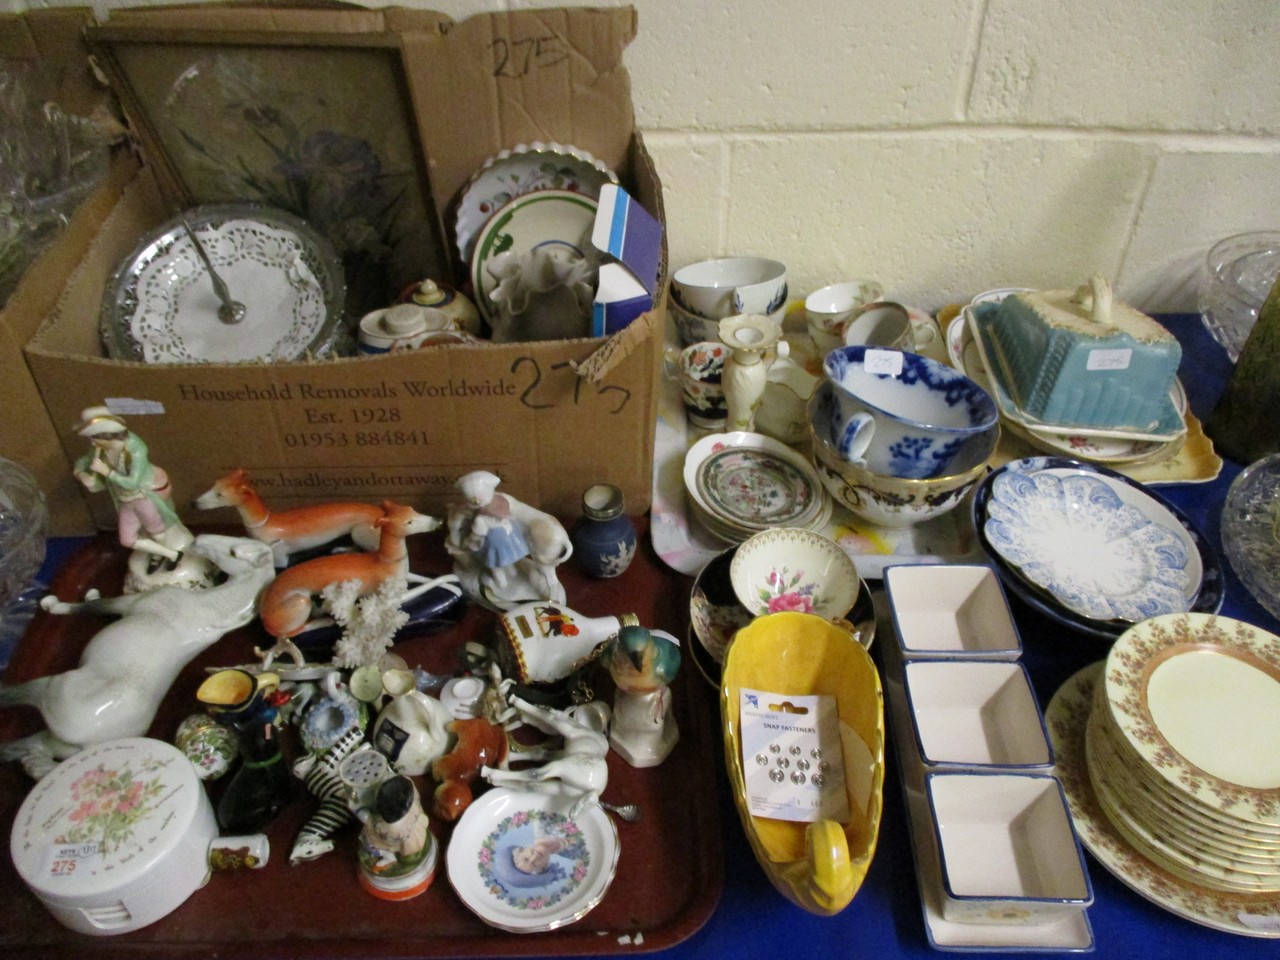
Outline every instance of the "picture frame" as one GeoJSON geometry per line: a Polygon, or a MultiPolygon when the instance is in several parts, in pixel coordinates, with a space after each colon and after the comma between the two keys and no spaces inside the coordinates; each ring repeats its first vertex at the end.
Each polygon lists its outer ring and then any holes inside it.
{"type": "Polygon", "coordinates": [[[428,277],[449,278],[450,266],[442,219],[432,193],[400,36],[393,32],[292,32],[285,30],[199,30],[169,27],[104,25],[86,30],[87,38],[138,139],[145,163],[152,165],[165,200],[177,210],[210,203],[257,202],[286,210],[306,220],[333,244],[342,261],[347,284],[347,315],[354,318],[391,303],[401,290],[428,277]]]}

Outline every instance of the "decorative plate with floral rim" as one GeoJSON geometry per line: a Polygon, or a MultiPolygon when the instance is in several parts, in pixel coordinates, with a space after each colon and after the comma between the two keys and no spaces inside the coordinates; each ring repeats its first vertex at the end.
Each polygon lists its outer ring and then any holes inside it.
{"type": "Polygon", "coordinates": [[[1225,617],[1188,613],[1151,618],[1131,628],[1118,638],[1107,658],[1106,699],[1111,718],[1125,745],[1175,790],[1226,816],[1252,824],[1280,825],[1280,752],[1275,749],[1276,730],[1280,728],[1280,638],[1246,623],[1225,617]]]}
{"type": "Polygon", "coordinates": [[[1059,688],[1046,709],[1045,718],[1056,760],[1056,771],[1065,791],[1078,834],[1088,850],[1104,867],[1138,894],[1178,916],[1207,927],[1241,935],[1268,938],[1280,938],[1280,894],[1262,893],[1247,894],[1218,891],[1188,882],[1168,872],[1136,851],[1117,831],[1099,805],[1089,776],[1085,747],[1086,726],[1093,704],[1095,687],[1102,678],[1104,663],[1093,664],[1076,673],[1059,688]]]}
{"type": "Polygon", "coordinates": [[[595,200],[606,183],[617,183],[617,176],[602,163],[582,149],[563,144],[534,142],[503,151],[491,158],[473,175],[461,194],[455,224],[455,235],[458,251],[464,264],[470,262],[477,236],[488,220],[497,210],[516,198],[538,190],[557,190],[574,192],[595,200]]]}
{"type": "Polygon", "coordinates": [[[471,804],[457,823],[447,849],[447,868],[451,885],[468,908],[488,924],[514,933],[554,930],[582,918],[601,901],[614,878],[620,848],[615,826],[603,809],[594,803],[575,817],[570,815],[574,798],[494,788],[471,804]]]}
{"type": "Polygon", "coordinates": [[[686,491],[696,507],[710,516],[720,532],[738,534],[733,540],[740,541],[755,532],[777,526],[806,527],[820,516],[829,503],[819,479],[809,462],[798,452],[771,437],[748,431],[708,434],[698,440],[686,454],[683,475],[686,491]]]}

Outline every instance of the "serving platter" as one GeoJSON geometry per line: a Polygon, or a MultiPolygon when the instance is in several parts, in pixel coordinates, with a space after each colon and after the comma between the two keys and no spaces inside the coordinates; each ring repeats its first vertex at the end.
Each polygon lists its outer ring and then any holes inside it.
{"type": "MultiPolygon", "coordinates": [[[[93,953],[108,957],[147,954],[193,960],[213,956],[246,960],[270,956],[308,960],[337,957],[505,957],[633,954],[641,942],[646,950],[663,950],[687,939],[709,920],[723,889],[722,836],[717,802],[689,803],[690,795],[713,797],[715,770],[705,760],[720,748],[704,682],[692,667],[679,673],[671,687],[672,708],[681,739],[661,766],[637,770],[611,752],[606,801],[637,803],[643,812],[639,822],[618,824],[619,854],[614,882],[586,920],[543,932],[516,935],[488,924],[469,909],[449,885],[445,862],[453,827],[433,817],[431,827],[443,849],[436,879],[425,893],[405,903],[373,899],[360,887],[355,824],[336,833],[337,849],[313,861],[290,865],[287,854],[313,808],[304,800],[289,804],[266,831],[274,853],[264,869],[215,876],[170,916],[131,933],[93,939],[93,953]]],[[[566,563],[558,574],[577,609],[590,616],[635,612],[641,623],[681,636],[687,628],[687,606],[670,603],[671,596],[688,591],[687,582],[645,551],[639,551],[624,577],[600,581],[566,563]]],[[[85,951],[86,939],[58,924],[23,884],[8,857],[0,861],[0,947],[25,957],[64,957],[85,951]]],[[[89,616],[56,616],[40,610],[15,652],[5,678],[12,683],[70,668],[101,622],[89,616]]],[[[226,636],[182,672],[163,703],[149,735],[170,740],[181,719],[200,708],[194,694],[209,667],[254,662],[253,646],[264,646],[265,636],[248,626],[226,636]]],[[[451,630],[399,641],[392,651],[437,677],[455,672],[467,642],[488,642],[495,627],[494,614],[472,605],[451,630]]],[[[91,588],[115,594],[124,574],[125,560],[113,533],[96,536],[68,559],[50,586],[59,597],[76,597],[91,588]]],[[[10,823],[32,783],[17,763],[0,764],[0,822],[10,823]]],[[[427,575],[447,572],[450,563],[441,538],[421,537],[409,541],[412,570],[427,575]]],[[[35,731],[37,718],[28,712],[6,711],[0,718],[0,741],[35,731]]],[[[647,534],[644,518],[637,519],[642,537],[647,534]]]]}

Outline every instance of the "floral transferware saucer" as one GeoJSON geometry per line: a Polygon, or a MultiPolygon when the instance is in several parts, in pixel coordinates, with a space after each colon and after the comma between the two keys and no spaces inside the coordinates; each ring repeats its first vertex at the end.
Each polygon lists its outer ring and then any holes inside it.
{"type": "Polygon", "coordinates": [[[1067,470],[1008,470],[993,479],[983,532],[990,546],[1029,580],[1052,595],[1064,607],[1090,619],[1135,621],[1189,609],[1200,580],[1199,557],[1180,522],[1159,504],[1135,489],[1113,484],[1098,475],[1067,470]]]}
{"type": "Polygon", "coordinates": [[[1117,830],[1099,804],[1088,770],[1085,741],[1087,724],[1094,703],[1096,686],[1102,678],[1104,665],[1096,662],[1071,676],[1053,696],[1044,714],[1056,760],[1056,771],[1064,789],[1081,842],[1106,869],[1140,895],[1177,916],[1213,929],[1244,935],[1267,938],[1280,937],[1280,894],[1240,893],[1213,890],[1183,880],[1139,853],[1117,830]]]}
{"type": "Polygon", "coordinates": [[[575,818],[569,815],[575,799],[493,787],[467,808],[455,827],[446,851],[449,881],[466,906],[488,924],[507,931],[521,933],[553,930],[579,920],[601,901],[613,880],[620,850],[616,827],[601,807],[593,804],[575,818]]]}
{"type": "Polygon", "coordinates": [[[537,190],[556,190],[573,192],[596,200],[605,183],[618,183],[616,174],[587,152],[572,146],[555,143],[533,142],[502,151],[487,161],[471,178],[461,194],[455,221],[455,240],[463,263],[470,263],[477,235],[495,212],[514,199],[537,190]]]}
{"type": "Polygon", "coordinates": [[[739,542],[756,532],[774,527],[808,527],[825,517],[830,501],[811,465],[800,453],[772,438],[745,430],[707,435],[696,442],[686,454],[682,477],[695,514],[705,521],[713,533],[731,542],[739,542]]]}

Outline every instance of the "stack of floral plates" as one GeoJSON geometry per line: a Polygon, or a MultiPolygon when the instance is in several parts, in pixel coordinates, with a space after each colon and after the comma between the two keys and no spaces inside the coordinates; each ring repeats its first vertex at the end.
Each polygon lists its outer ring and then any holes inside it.
{"type": "Polygon", "coordinates": [[[1251,937],[1280,938],[1280,894],[1239,878],[1250,875],[1260,861],[1266,875],[1271,869],[1276,786],[1245,786],[1240,770],[1224,773],[1222,760],[1236,767],[1241,756],[1255,755],[1255,768],[1246,777],[1265,772],[1268,754],[1273,755],[1264,726],[1275,717],[1248,717],[1241,725],[1246,738],[1219,737],[1223,728],[1211,712],[1223,709],[1223,718],[1238,721],[1245,710],[1276,701],[1275,691],[1247,693],[1237,709],[1232,691],[1223,692],[1212,678],[1223,673],[1212,666],[1190,698],[1171,696],[1174,685],[1165,685],[1195,661],[1176,662],[1196,648],[1202,654],[1232,657],[1238,639],[1250,650],[1242,660],[1260,670],[1268,662],[1274,675],[1277,639],[1225,618],[1184,614],[1135,627],[1144,635],[1170,639],[1166,645],[1136,640],[1142,648],[1131,665],[1118,659],[1136,652],[1127,642],[1118,653],[1113,688],[1148,692],[1148,705],[1138,714],[1128,692],[1115,702],[1107,692],[1110,661],[1091,664],[1070,677],[1054,695],[1044,714],[1060,776],[1081,841],[1105,868],[1140,895],[1180,917],[1214,929],[1251,937]],[[1186,731],[1175,718],[1197,722],[1210,715],[1206,729],[1219,747],[1207,756],[1203,744],[1186,743],[1186,731]],[[1130,743],[1135,720],[1156,736],[1142,750],[1130,743]],[[1111,754],[1127,750],[1133,770],[1119,771],[1119,782],[1103,782],[1117,775],[1111,754]],[[1247,797],[1254,812],[1248,820],[1227,812],[1239,797],[1247,797]],[[1143,840],[1134,824],[1150,833],[1154,822],[1164,849],[1143,840]],[[1119,713],[1130,718],[1123,727],[1106,716],[1119,713]],[[1196,856],[1194,870],[1178,862],[1196,856]],[[1164,675],[1163,664],[1174,664],[1171,677],[1164,675]],[[1175,720],[1166,716],[1171,703],[1175,720]]]}
{"type": "Polygon", "coordinates": [[[1065,625],[1100,638],[1114,638],[1136,622],[1155,616],[1184,612],[1217,612],[1223,600],[1221,564],[1211,546],[1176,508],[1141,485],[1105,467],[1064,458],[1040,457],[1013,461],[990,473],[976,488],[973,503],[974,526],[982,546],[1009,590],[1033,607],[1065,625]]]}
{"type": "Polygon", "coordinates": [[[1280,893],[1280,752],[1275,749],[1275,731],[1280,728],[1280,638],[1238,621],[1205,615],[1183,614],[1150,619],[1122,634],[1109,653],[1102,683],[1097,685],[1086,732],[1086,760],[1098,802],[1119,833],[1140,853],[1184,881],[1236,893],[1280,893]]]}
{"type": "Polygon", "coordinates": [[[763,530],[780,527],[821,530],[830,519],[832,504],[813,468],[804,456],[777,440],[754,432],[739,431],[707,435],[694,444],[686,455],[683,476],[692,514],[710,533],[727,543],[738,543],[763,530]]]}

